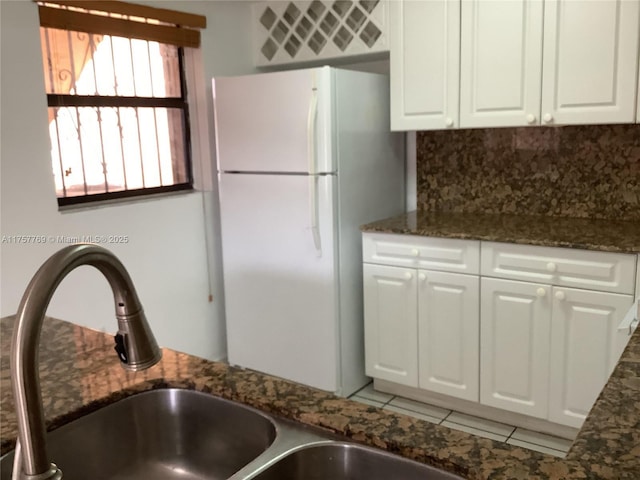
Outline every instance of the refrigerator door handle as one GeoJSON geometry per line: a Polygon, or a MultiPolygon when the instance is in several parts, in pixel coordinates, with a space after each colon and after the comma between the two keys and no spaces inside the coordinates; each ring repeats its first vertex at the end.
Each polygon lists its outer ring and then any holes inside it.
{"type": "Polygon", "coordinates": [[[310,175],[309,178],[310,186],[309,190],[310,194],[310,205],[311,227],[312,234],[316,252],[318,257],[322,257],[322,252],[321,239],[319,225],[318,198],[318,175],[310,175]]]}
{"type": "Polygon", "coordinates": [[[308,112],[307,127],[307,131],[308,159],[309,165],[308,167],[310,176],[316,174],[316,122],[318,102],[317,89],[313,88],[308,112]]]}
{"type": "Polygon", "coordinates": [[[318,102],[317,90],[314,86],[312,90],[308,114],[307,129],[307,137],[309,169],[310,214],[311,220],[311,230],[316,251],[318,257],[322,256],[321,240],[319,226],[318,197],[318,180],[316,174],[316,122],[318,102]]]}

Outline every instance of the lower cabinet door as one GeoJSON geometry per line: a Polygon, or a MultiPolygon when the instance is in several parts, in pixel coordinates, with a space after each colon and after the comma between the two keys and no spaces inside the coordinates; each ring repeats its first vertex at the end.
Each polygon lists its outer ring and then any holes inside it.
{"type": "Polygon", "coordinates": [[[540,418],[546,418],[548,411],[549,340],[551,313],[551,288],[547,285],[494,279],[490,278],[481,278],[481,359],[480,402],[486,405],[540,418]]]}
{"type": "Polygon", "coordinates": [[[364,263],[363,268],[365,332],[365,354],[366,374],[372,377],[414,387],[418,385],[417,296],[417,287],[416,270],[412,269],[368,264],[364,263]]]}
{"type": "Polygon", "coordinates": [[[551,333],[551,354],[549,408],[549,420],[558,423],[579,428],[607,381],[617,361],[619,352],[617,345],[618,325],[632,304],[634,298],[630,295],[606,293],[574,289],[553,287],[553,309],[551,333]]]}
{"type": "Polygon", "coordinates": [[[418,311],[419,387],[428,390],[475,402],[479,402],[479,277],[461,274],[426,271],[421,270],[418,274],[418,311]]]}

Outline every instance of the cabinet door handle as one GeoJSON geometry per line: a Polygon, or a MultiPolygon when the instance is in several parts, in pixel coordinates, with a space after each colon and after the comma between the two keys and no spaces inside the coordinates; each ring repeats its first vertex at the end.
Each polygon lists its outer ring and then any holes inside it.
{"type": "Polygon", "coordinates": [[[560,301],[564,301],[566,297],[566,295],[564,291],[556,291],[555,294],[555,298],[560,301]]]}
{"type": "Polygon", "coordinates": [[[413,274],[409,272],[405,272],[404,275],[404,276],[406,279],[410,279],[413,278],[413,274]]]}
{"type": "Polygon", "coordinates": [[[556,263],[552,262],[548,262],[546,266],[547,271],[552,273],[557,271],[557,267],[556,263]]]}
{"type": "Polygon", "coordinates": [[[541,298],[546,296],[546,289],[542,287],[539,287],[536,291],[536,295],[541,298]]]}
{"type": "Polygon", "coordinates": [[[448,127],[452,127],[454,124],[453,118],[447,117],[445,121],[445,125],[448,127]]]}
{"type": "Polygon", "coordinates": [[[548,124],[549,123],[553,122],[553,117],[550,113],[546,113],[543,118],[544,122],[548,124]]]}
{"type": "Polygon", "coordinates": [[[418,276],[419,280],[422,281],[426,280],[426,275],[424,273],[420,273],[418,276]]]}
{"type": "Polygon", "coordinates": [[[420,251],[419,250],[414,248],[414,249],[411,250],[411,255],[415,257],[419,257],[420,253],[420,251]]]}
{"type": "Polygon", "coordinates": [[[536,116],[532,114],[528,114],[526,118],[527,123],[530,124],[534,124],[536,120],[536,116]]]}

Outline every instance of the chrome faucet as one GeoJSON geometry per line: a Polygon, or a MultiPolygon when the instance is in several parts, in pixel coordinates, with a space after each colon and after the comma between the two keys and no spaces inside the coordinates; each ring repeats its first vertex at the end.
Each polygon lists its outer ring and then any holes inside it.
{"type": "Polygon", "coordinates": [[[76,244],[64,248],[53,255],[40,267],[29,284],[20,303],[13,332],[11,351],[11,378],[19,432],[15,455],[13,479],[28,480],[58,480],[62,478],[62,472],[57,466],[49,461],[46,450],[44,417],[38,372],[38,351],[41,329],[47,307],[57,287],[65,276],[77,267],[83,265],[92,265],[106,277],[113,291],[118,325],[115,349],[124,368],[135,371],[149,368],[160,360],[161,352],[150,329],[131,279],[122,263],[108,249],[92,244],[76,244]]]}

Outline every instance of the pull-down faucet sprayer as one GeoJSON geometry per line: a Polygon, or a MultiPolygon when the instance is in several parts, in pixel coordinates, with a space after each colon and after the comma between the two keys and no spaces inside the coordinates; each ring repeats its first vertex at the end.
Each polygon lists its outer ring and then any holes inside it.
{"type": "Polygon", "coordinates": [[[150,329],[131,279],[122,263],[108,249],[92,244],[78,244],[66,247],[51,256],[38,270],[27,287],[19,307],[13,332],[11,352],[11,378],[19,433],[15,456],[13,478],[23,480],[58,480],[62,478],[62,471],[49,461],[46,450],[44,415],[38,373],[38,351],[41,329],[47,307],[57,287],[64,277],[78,266],[91,265],[98,269],[107,279],[113,291],[118,325],[115,349],[124,368],[135,371],[149,368],[160,360],[161,352],[150,329]]]}

